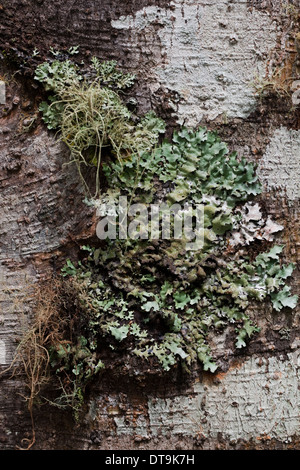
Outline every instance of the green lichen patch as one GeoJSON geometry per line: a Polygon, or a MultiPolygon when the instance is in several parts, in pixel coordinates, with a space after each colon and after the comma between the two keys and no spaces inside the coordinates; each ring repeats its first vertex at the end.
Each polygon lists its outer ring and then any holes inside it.
{"type": "Polygon", "coordinates": [[[256,174],[254,165],[243,158],[238,160],[236,153],[229,154],[228,148],[215,133],[208,132],[203,127],[195,131],[186,128],[174,133],[172,142],[165,142],[150,154],[144,153],[135,159],[131,159],[127,162],[105,164],[104,170],[112,183],[125,190],[129,187],[130,189],[153,190],[154,175],[163,183],[173,184],[174,189],[168,193],[169,202],[183,202],[187,200],[196,202],[202,202],[203,195],[211,195],[226,202],[232,208],[238,203],[246,201],[252,196],[261,193],[261,185],[256,174]]]}
{"type": "Polygon", "coordinates": [[[95,192],[96,197],[100,192],[100,171],[103,154],[107,148],[119,161],[146,150],[150,150],[157,141],[159,133],[164,131],[165,127],[163,122],[151,112],[137,123],[133,123],[132,114],[122,100],[121,91],[133,85],[134,76],[130,74],[125,74],[118,70],[114,61],[101,63],[95,56],[92,60],[90,73],[85,73],[69,59],[64,61],[56,60],[42,63],[36,68],[35,79],[44,85],[45,89],[49,94],[48,100],[41,103],[40,108],[45,122],[49,130],[56,129],[60,131],[60,138],[70,149],[72,161],[76,164],[83,181],[86,190],[89,194],[91,186],[82,176],[82,167],[92,167],[96,169],[95,192]]]}
{"type": "Polygon", "coordinates": [[[204,128],[192,129],[183,128],[174,133],[171,141],[158,142],[166,125],[152,113],[134,122],[118,91],[132,82],[132,77],[118,73],[113,63],[102,64],[94,58],[93,81],[80,76],[70,63],[41,64],[35,77],[56,94],[42,109],[48,127],[58,127],[78,166],[89,163],[97,168],[97,182],[101,174],[105,181],[105,190],[99,188],[94,199],[87,195],[86,203],[95,207],[100,218],[113,217],[117,236],[82,248],[81,261],[77,263],[68,260],[62,271],[59,290],[60,310],[73,319],[69,328],[60,334],[58,342],[51,337],[44,347],[49,351],[51,369],[59,380],[61,393],[54,403],[78,409],[86,384],[118,356],[123,358],[126,368],[135,363],[136,373],[147,364],[167,372],[179,364],[188,370],[198,364],[206,371],[215,372],[218,366],[213,356],[208,338],[229,327],[236,335],[235,345],[238,349],[246,346],[247,342],[259,329],[250,316],[248,308],[256,302],[270,302],[275,310],[295,307],[297,300],[286,283],[293,273],[294,264],[283,265],[280,256],[284,246],[272,245],[274,233],[284,228],[262,217],[258,204],[251,202],[262,190],[253,164],[231,152],[216,134],[204,128]],[[153,237],[148,219],[139,225],[137,237],[120,236],[125,211],[129,223],[137,223],[136,214],[129,212],[133,204],[159,208],[159,217],[176,205],[181,206],[170,222],[170,237],[162,237],[162,227],[158,225],[158,233],[153,237]],[[190,249],[190,240],[186,233],[175,236],[175,221],[190,207],[194,218],[200,205],[201,209],[201,226],[193,226],[201,241],[190,249]],[[261,240],[271,243],[267,251],[259,250],[261,240]],[[127,206],[120,209],[120,198],[125,198],[127,206]],[[102,151],[105,146],[109,157],[103,160],[102,151]],[[251,246],[255,240],[255,253],[251,246]]]}

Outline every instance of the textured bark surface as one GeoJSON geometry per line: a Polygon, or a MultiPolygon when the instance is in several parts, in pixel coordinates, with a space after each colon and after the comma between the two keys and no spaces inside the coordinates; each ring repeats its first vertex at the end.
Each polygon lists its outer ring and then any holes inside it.
{"type": "MultiPolygon", "coordinates": [[[[66,257],[76,258],[79,244],[95,235],[95,214],[84,205],[80,181],[74,167],[62,165],[69,160],[67,151],[43,125],[37,109],[42,93],[33,80],[33,68],[46,57],[50,48],[65,50],[72,46],[80,45],[78,60],[86,61],[93,55],[106,60],[116,59],[123,69],[137,74],[137,84],[131,93],[138,99],[140,113],[152,108],[169,123],[169,130],[181,123],[206,125],[210,129],[216,129],[231,149],[258,163],[258,170],[265,189],[259,199],[264,211],[286,228],[276,241],[285,244],[284,261],[298,263],[291,283],[293,293],[299,292],[299,255],[300,109],[292,109],[291,97],[273,95],[266,99],[258,99],[251,84],[257,74],[263,76],[273,63],[295,65],[298,59],[293,39],[297,28],[296,0],[290,2],[289,14],[281,1],[165,1],[55,1],[3,0],[0,9],[0,77],[6,81],[6,106],[0,106],[0,363],[3,370],[12,359],[21,322],[29,323],[32,312],[27,289],[61,267],[66,257]],[[27,127],[32,118],[34,123],[28,132],[27,127]],[[35,47],[41,52],[33,58],[35,47]]],[[[220,372],[214,375],[197,370],[188,378],[179,369],[170,374],[158,375],[153,371],[145,378],[125,373],[121,366],[106,374],[92,386],[81,422],[75,425],[69,414],[46,406],[35,411],[36,449],[300,449],[299,390],[300,346],[299,310],[274,313],[267,304],[253,309],[252,317],[262,329],[244,350],[235,351],[234,340],[228,332],[212,338],[214,354],[220,365],[220,372]]],[[[31,420],[22,396],[25,392],[23,379],[6,374],[0,383],[0,449],[12,449],[31,436],[31,420]]]]}

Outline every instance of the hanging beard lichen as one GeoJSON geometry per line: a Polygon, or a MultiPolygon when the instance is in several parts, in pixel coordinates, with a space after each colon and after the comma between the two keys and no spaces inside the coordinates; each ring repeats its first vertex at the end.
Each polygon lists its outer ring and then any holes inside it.
{"type": "MultiPolygon", "coordinates": [[[[248,307],[255,302],[270,301],[277,312],[285,307],[294,308],[298,297],[291,294],[285,280],[292,275],[294,264],[282,265],[280,258],[283,246],[272,246],[274,234],[283,228],[261,213],[258,203],[252,201],[261,191],[254,165],[229,153],[227,147],[216,134],[201,128],[194,130],[184,128],[174,133],[171,141],[158,142],[159,134],[164,131],[164,123],[152,113],[135,124],[119,93],[121,89],[132,84],[133,77],[117,71],[114,63],[102,63],[93,59],[95,74],[84,79],[70,61],[45,63],[38,67],[36,78],[56,95],[40,107],[48,127],[58,129],[81,173],[81,165],[96,166],[96,197],[92,199],[88,190],[86,202],[95,206],[103,217],[117,210],[120,197],[126,197],[128,204],[149,204],[167,207],[180,203],[184,214],[184,206],[202,205],[204,222],[200,228],[202,242],[197,249],[188,250],[188,238],[171,239],[143,237],[106,240],[105,246],[82,246],[83,259],[77,263],[68,260],[56,289],[56,314],[60,318],[70,318],[70,322],[59,321],[58,335],[48,335],[43,346],[49,355],[49,369],[59,380],[61,393],[52,402],[59,406],[70,406],[76,411],[82,402],[86,384],[108,365],[110,349],[112,355],[121,354],[127,366],[133,357],[167,371],[179,363],[188,368],[199,362],[205,371],[215,372],[218,366],[211,353],[207,336],[230,326],[236,334],[236,348],[246,347],[246,341],[260,329],[250,319],[248,307]],[[256,254],[251,249],[254,241],[257,248],[260,241],[269,242],[269,250],[256,254]],[[105,191],[101,191],[99,185],[100,170],[106,179],[105,191]],[[101,156],[104,146],[109,150],[110,158],[103,163],[101,156]]],[[[143,227],[149,236],[151,226],[143,227]]],[[[120,213],[115,223],[120,228],[120,213]]]]}

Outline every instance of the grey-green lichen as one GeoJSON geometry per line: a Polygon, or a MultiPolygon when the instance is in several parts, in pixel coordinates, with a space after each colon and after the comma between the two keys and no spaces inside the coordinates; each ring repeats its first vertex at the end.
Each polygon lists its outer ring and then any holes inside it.
{"type": "Polygon", "coordinates": [[[172,140],[159,143],[158,136],[164,131],[164,123],[151,113],[143,120],[137,123],[132,122],[116,90],[116,84],[124,75],[113,78],[114,91],[111,90],[108,78],[99,73],[108,67],[93,60],[97,73],[92,82],[81,83],[78,77],[74,88],[73,68],[69,63],[67,67],[71,85],[64,81],[64,67],[56,63],[51,65],[59,79],[55,85],[49,82],[49,64],[39,67],[37,78],[55,90],[62,98],[59,104],[57,98],[41,108],[48,125],[58,127],[78,164],[89,163],[105,176],[105,189],[98,191],[96,199],[87,198],[87,203],[100,207],[116,207],[120,196],[126,196],[129,203],[164,204],[168,207],[175,203],[194,205],[200,204],[203,208],[202,244],[195,250],[187,250],[188,240],[183,237],[179,239],[117,239],[82,247],[82,259],[77,263],[68,260],[62,272],[63,280],[61,287],[62,308],[67,312],[72,311],[72,328],[61,335],[65,340],[48,345],[52,369],[60,377],[63,393],[55,402],[61,405],[68,404],[68,396],[80,402],[86,383],[103,369],[109,359],[108,350],[123,355],[125,362],[133,358],[139,358],[167,371],[179,363],[188,368],[199,361],[204,370],[214,372],[217,368],[206,337],[213,332],[231,325],[236,334],[236,348],[243,348],[250,337],[259,330],[248,313],[248,307],[255,302],[271,301],[274,309],[294,308],[298,297],[290,294],[286,281],[293,273],[294,264],[283,265],[279,258],[284,246],[271,245],[274,233],[284,228],[268,219],[264,220],[257,204],[251,202],[262,190],[253,164],[231,152],[215,133],[199,128],[194,130],[183,128],[173,134],[172,140]],[[114,113],[117,107],[118,145],[109,132],[115,130],[106,113],[108,103],[100,97],[107,96],[114,113]],[[268,251],[251,250],[251,243],[264,240],[270,243],[268,251]],[[109,158],[103,160],[101,154],[104,145],[109,150],[109,158]],[[74,132],[67,135],[64,128],[67,119],[74,132]],[[70,90],[64,90],[65,82],[78,96],[70,97],[70,90]],[[84,110],[80,111],[76,107],[80,100],[84,102],[84,110]],[[69,97],[71,105],[63,101],[69,97]],[[81,135],[82,121],[86,121],[81,135]],[[128,131],[123,133],[123,124],[128,131]]]}
{"type": "Polygon", "coordinates": [[[86,191],[90,192],[90,186],[82,175],[82,167],[96,167],[95,190],[95,195],[100,194],[100,170],[103,154],[107,148],[120,161],[129,156],[135,155],[146,150],[150,150],[155,143],[159,132],[164,131],[164,124],[151,113],[147,115],[137,123],[133,123],[132,114],[123,102],[120,93],[133,84],[134,76],[130,74],[125,74],[117,70],[115,61],[102,63],[94,56],[89,72],[83,73],[78,65],[73,63],[70,59],[64,60],[56,59],[50,62],[44,62],[36,68],[35,79],[43,84],[49,94],[48,100],[41,103],[40,108],[44,121],[49,129],[60,129],[60,138],[70,149],[72,161],[76,164],[85,186],[86,191]]]}

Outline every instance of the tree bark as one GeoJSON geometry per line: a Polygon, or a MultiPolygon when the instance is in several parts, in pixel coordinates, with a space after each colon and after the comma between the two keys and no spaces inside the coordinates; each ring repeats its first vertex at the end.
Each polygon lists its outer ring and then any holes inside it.
{"type": "MultiPolygon", "coordinates": [[[[288,78],[299,79],[300,54],[295,42],[300,15],[296,0],[285,6],[285,2],[226,0],[220,2],[192,0],[159,1],[91,0],[86,1],[4,0],[0,8],[0,78],[6,83],[6,105],[0,105],[0,362],[3,371],[12,360],[21,326],[30,324],[33,314],[30,289],[59,269],[68,257],[77,258],[79,245],[95,236],[95,213],[84,204],[81,182],[74,167],[64,165],[68,160],[68,151],[43,124],[37,107],[43,95],[33,78],[35,67],[49,55],[49,49],[63,51],[79,45],[77,60],[88,62],[93,55],[103,60],[116,60],[122,69],[137,74],[137,83],[131,93],[137,98],[139,115],[152,108],[168,123],[168,133],[183,123],[188,126],[204,126],[217,131],[233,150],[257,163],[264,189],[259,201],[263,210],[285,228],[275,241],[285,245],[283,261],[299,263],[300,113],[292,94],[275,92],[269,97],[256,96],[252,83],[257,76],[264,77],[274,65],[279,69],[284,67],[288,78]]],[[[223,366],[220,373],[212,374],[199,370],[187,381],[180,371],[141,379],[109,373],[91,387],[82,422],[75,426],[70,414],[45,406],[35,410],[35,449],[270,449],[299,449],[299,368],[300,364],[299,309],[274,313],[268,305],[262,304],[251,312],[262,330],[242,352],[235,350],[228,332],[212,338],[213,352],[223,366]]],[[[7,450],[22,445],[22,438],[32,439],[32,422],[22,394],[26,394],[24,377],[6,374],[1,378],[0,401],[0,448],[7,450]]],[[[290,282],[293,294],[299,292],[299,271],[297,267],[290,282]]]]}

